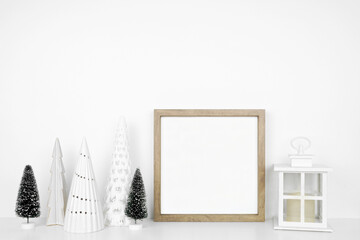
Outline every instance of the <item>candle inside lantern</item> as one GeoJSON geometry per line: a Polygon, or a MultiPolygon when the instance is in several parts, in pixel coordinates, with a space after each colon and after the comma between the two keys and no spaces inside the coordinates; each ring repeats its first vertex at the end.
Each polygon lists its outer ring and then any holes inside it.
{"type": "MultiPolygon", "coordinates": [[[[294,222],[300,222],[301,220],[301,200],[293,199],[287,199],[286,202],[286,217],[285,221],[294,222]]],[[[304,212],[305,222],[315,222],[315,200],[306,200],[305,203],[305,208],[304,212]]],[[[288,195],[300,196],[300,192],[295,192],[297,193],[292,193],[288,195]]]]}

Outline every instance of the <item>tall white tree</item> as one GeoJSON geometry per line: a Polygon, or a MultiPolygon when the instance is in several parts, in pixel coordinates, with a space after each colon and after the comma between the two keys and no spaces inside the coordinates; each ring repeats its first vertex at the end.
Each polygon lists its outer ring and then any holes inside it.
{"type": "Polygon", "coordinates": [[[62,157],[63,157],[60,145],[59,139],[57,137],[54,145],[52,157],[53,159],[50,171],[51,175],[50,186],[49,184],[48,193],[49,193],[47,207],[48,212],[46,225],[64,225],[65,196],[65,192],[64,169],[62,161],[62,157]]]}
{"type": "Polygon", "coordinates": [[[87,143],[84,137],[82,144],[79,159],[76,166],[74,175],[73,177],[67,205],[66,213],[65,217],[64,230],[68,232],[79,233],[87,233],[102,230],[104,227],[104,223],[103,214],[100,201],[97,194],[95,177],[87,144],[87,143]]]}
{"type": "Polygon", "coordinates": [[[129,153],[128,147],[127,128],[125,118],[121,117],[118,124],[115,137],[115,146],[112,159],[112,165],[110,171],[108,182],[106,189],[105,204],[104,208],[105,218],[105,224],[112,226],[126,226],[130,224],[130,220],[125,214],[125,210],[131,182],[131,171],[129,153]]]}

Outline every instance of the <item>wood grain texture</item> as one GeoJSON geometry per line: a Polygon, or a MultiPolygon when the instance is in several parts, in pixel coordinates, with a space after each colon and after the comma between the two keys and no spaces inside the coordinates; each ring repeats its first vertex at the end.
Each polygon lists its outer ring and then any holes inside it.
{"type": "Polygon", "coordinates": [[[155,109],[154,112],[154,221],[163,222],[254,222],[265,221],[265,110],[261,109],[155,109]],[[161,214],[161,117],[185,117],[193,117],[258,117],[258,214],[161,214]]]}

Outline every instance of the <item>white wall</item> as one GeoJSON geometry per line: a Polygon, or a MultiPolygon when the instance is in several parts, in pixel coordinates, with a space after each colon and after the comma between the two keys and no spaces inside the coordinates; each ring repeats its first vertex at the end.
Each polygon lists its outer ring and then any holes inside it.
{"type": "Polygon", "coordinates": [[[110,166],[116,120],[119,115],[125,115],[128,121],[133,165],[142,169],[148,197],[149,208],[152,215],[153,195],[153,108],[263,108],[267,109],[266,130],[266,217],[272,217],[276,211],[276,178],[270,169],[274,163],[285,162],[290,149],[289,140],[298,135],[308,136],[313,142],[312,152],[318,156],[318,162],[335,168],[329,179],[329,218],[360,218],[360,150],[360,2],[355,0],[316,1],[186,0],[176,1],[144,0],[84,1],[32,1],[0,0],[0,185],[1,193],[0,216],[13,216],[17,191],[25,163],[33,166],[38,183],[43,213],[46,205],[52,149],[55,137],[59,137],[63,148],[67,185],[69,186],[83,135],[87,137],[101,195],[103,195],[106,178],[110,166]]]}

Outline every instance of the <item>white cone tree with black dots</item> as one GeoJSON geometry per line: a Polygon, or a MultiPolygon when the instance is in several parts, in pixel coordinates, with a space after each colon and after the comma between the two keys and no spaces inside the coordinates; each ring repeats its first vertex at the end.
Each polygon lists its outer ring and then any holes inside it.
{"type": "Polygon", "coordinates": [[[136,224],[138,220],[146,219],[148,215],[147,211],[146,200],[146,196],[145,189],[141,173],[139,169],[136,169],[131,185],[130,192],[128,197],[127,204],[125,211],[126,215],[127,216],[133,219],[134,219],[135,223],[136,224]]]}
{"type": "Polygon", "coordinates": [[[29,223],[29,218],[35,218],[40,216],[40,204],[39,195],[38,191],[35,177],[31,165],[26,165],[24,170],[19,189],[17,199],[15,213],[16,211],[17,216],[22,217],[27,219],[27,223],[29,223]]]}
{"type": "Polygon", "coordinates": [[[105,203],[104,207],[105,219],[105,224],[109,226],[126,226],[130,224],[130,220],[125,214],[125,209],[127,201],[127,196],[128,196],[131,178],[131,172],[129,154],[128,146],[127,129],[126,123],[124,118],[122,117],[119,121],[115,137],[115,148],[113,153],[112,164],[110,171],[110,175],[106,189],[105,203]]]}
{"type": "Polygon", "coordinates": [[[104,227],[103,214],[100,201],[97,194],[95,177],[86,140],[83,139],[79,159],[76,166],[69,194],[65,218],[64,230],[68,232],[79,233],[87,233],[102,230],[104,227]]]}
{"type": "Polygon", "coordinates": [[[65,213],[64,215],[65,205],[65,192],[64,169],[62,161],[62,153],[60,145],[59,139],[57,138],[54,145],[52,157],[53,159],[50,171],[51,175],[50,186],[49,184],[48,192],[49,196],[47,206],[48,210],[47,219],[46,225],[64,225],[64,219],[65,213]]]}

